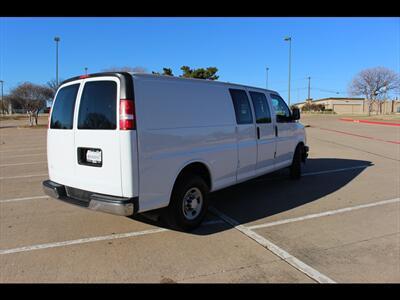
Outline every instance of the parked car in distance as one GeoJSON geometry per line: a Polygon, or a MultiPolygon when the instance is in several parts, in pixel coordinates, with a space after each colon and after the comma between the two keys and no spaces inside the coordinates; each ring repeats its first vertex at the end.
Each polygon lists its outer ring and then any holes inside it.
{"type": "Polygon", "coordinates": [[[72,78],[63,82],[57,92],[52,106],[47,134],[47,152],[49,179],[43,182],[44,191],[51,197],[91,209],[125,216],[163,208],[163,214],[171,226],[185,230],[191,230],[199,226],[207,211],[209,193],[288,166],[292,178],[299,178],[301,174],[301,164],[306,160],[308,151],[304,127],[299,121],[300,115],[298,110],[291,111],[279,94],[275,91],[229,83],[197,79],[188,79],[166,76],[119,72],[86,75],[72,78]]]}

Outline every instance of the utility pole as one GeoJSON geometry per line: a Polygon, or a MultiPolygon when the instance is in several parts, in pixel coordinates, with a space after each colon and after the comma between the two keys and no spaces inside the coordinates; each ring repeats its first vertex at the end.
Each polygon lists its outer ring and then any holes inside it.
{"type": "Polygon", "coordinates": [[[311,77],[308,77],[308,99],[310,99],[310,81],[311,77]]]}
{"type": "Polygon", "coordinates": [[[288,89],[288,105],[290,108],[290,91],[291,75],[291,41],[292,41],[291,37],[285,37],[284,41],[289,41],[289,72],[288,89]]]}
{"type": "Polygon", "coordinates": [[[55,37],[54,40],[56,43],[56,80],[57,88],[59,83],[58,78],[58,44],[60,41],[60,37],[55,37]]]}
{"type": "Polygon", "coordinates": [[[268,73],[269,69],[267,66],[266,71],[266,89],[268,89],[268,73]]]}

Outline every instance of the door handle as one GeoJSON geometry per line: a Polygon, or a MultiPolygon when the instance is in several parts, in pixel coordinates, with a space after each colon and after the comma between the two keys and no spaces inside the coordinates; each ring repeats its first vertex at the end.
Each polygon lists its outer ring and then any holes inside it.
{"type": "Polygon", "coordinates": [[[260,139],[260,129],[257,125],[257,139],[260,139]]]}
{"type": "Polygon", "coordinates": [[[276,124],[275,127],[275,136],[278,137],[278,128],[276,124]]]}

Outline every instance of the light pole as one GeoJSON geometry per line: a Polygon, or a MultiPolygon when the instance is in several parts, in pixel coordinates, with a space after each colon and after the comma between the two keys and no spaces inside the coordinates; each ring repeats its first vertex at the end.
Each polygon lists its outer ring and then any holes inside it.
{"type": "Polygon", "coordinates": [[[85,69],[85,75],[87,75],[87,72],[88,68],[87,67],[83,68],[85,69]]]}
{"type": "Polygon", "coordinates": [[[308,78],[308,99],[310,99],[310,81],[311,77],[310,76],[306,78],[308,78]]]}
{"type": "Polygon", "coordinates": [[[289,74],[288,91],[288,106],[290,106],[290,92],[291,76],[291,44],[292,38],[290,37],[286,37],[285,36],[284,41],[289,41],[289,74]]]}
{"type": "Polygon", "coordinates": [[[266,87],[268,90],[268,75],[269,67],[266,67],[266,87]]]}
{"type": "Polygon", "coordinates": [[[60,37],[55,37],[54,40],[56,43],[56,82],[58,88],[58,44],[60,41],[60,37]]]}

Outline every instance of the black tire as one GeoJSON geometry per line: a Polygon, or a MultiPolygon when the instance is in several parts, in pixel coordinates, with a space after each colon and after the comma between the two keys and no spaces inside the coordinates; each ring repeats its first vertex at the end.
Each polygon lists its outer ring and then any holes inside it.
{"type": "Polygon", "coordinates": [[[190,174],[186,174],[176,182],[171,196],[170,203],[165,212],[165,219],[170,227],[180,230],[186,231],[190,231],[196,228],[200,225],[204,218],[208,208],[208,193],[209,189],[203,178],[197,175],[190,174]],[[189,210],[185,216],[185,211],[184,206],[185,198],[188,194],[187,193],[191,194],[192,191],[196,197],[200,191],[201,195],[201,201],[195,198],[192,201],[197,204],[198,212],[196,210],[196,216],[190,216],[194,219],[190,219],[186,216],[194,212],[189,210]],[[201,207],[199,204],[201,202],[201,207]]]}
{"type": "Polygon", "coordinates": [[[292,164],[290,167],[290,178],[296,180],[300,179],[301,177],[302,170],[301,166],[302,160],[302,151],[303,149],[301,145],[298,145],[296,148],[293,158],[292,164]]]}

